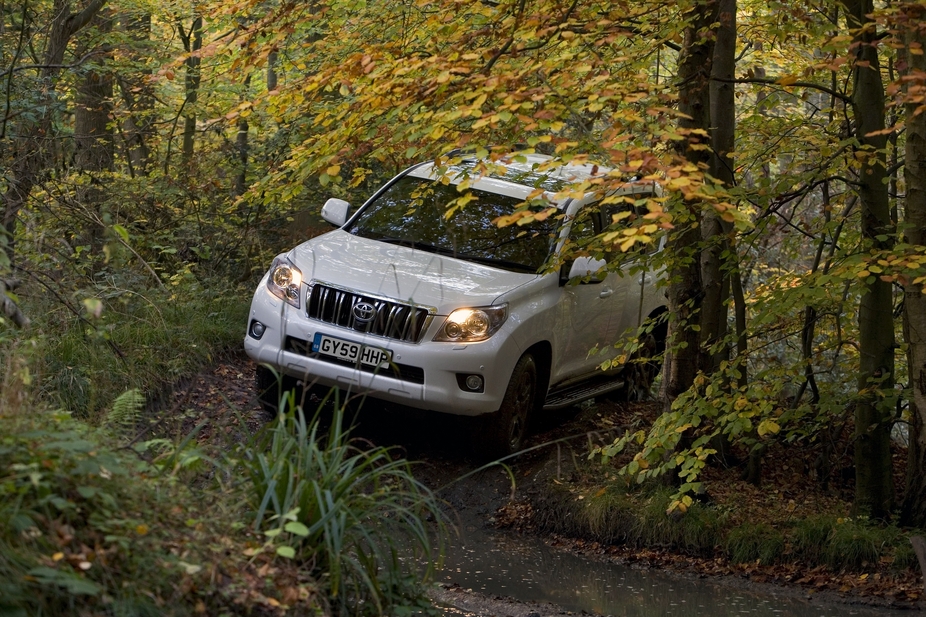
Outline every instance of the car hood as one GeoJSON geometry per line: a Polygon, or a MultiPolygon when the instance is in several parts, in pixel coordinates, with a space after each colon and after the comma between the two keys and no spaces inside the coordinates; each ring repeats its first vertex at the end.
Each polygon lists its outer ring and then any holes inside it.
{"type": "Polygon", "coordinates": [[[461,306],[491,305],[499,296],[538,278],[539,275],[511,272],[420,250],[358,237],[343,231],[336,230],[302,244],[294,249],[290,257],[301,271],[306,282],[314,280],[369,294],[436,308],[442,316],[461,306]]]}

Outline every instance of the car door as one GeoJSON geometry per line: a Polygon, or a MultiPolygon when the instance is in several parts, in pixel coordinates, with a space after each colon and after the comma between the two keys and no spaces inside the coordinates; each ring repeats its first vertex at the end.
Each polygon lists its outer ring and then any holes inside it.
{"type": "MultiPolygon", "coordinates": [[[[620,266],[612,269],[614,278],[610,283],[621,300],[612,316],[610,327],[610,340],[616,341],[636,334],[636,330],[648,314],[649,307],[644,305],[646,295],[650,293],[655,282],[653,273],[643,265],[645,256],[659,249],[657,245],[646,245],[630,249],[630,252],[618,256],[616,252],[611,254],[611,260],[620,260],[620,266]]],[[[617,213],[629,211],[633,217],[646,215],[647,209],[643,206],[637,205],[652,194],[651,189],[627,194],[630,200],[605,205],[601,208],[602,224],[607,225],[617,213]]],[[[629,219],[619,219],[624,222],[629,219]]]]}
{"type": "MultiPolygon", "coordinates": [[[[559,326],[559,352],[554,360],[554,375],[557,382],[593,373],[604,359],[613,355],[612,342],[612,315],[619,307],[625,285],[616,274],[602,270],[581,279],[573,279],[560,287],[559,326]]],[[[588,216],[579,216],[572,222],[566,247],[583,247],[600,231],[600,220],[596,213],[588,216]]],[[[593,262],[592,267],[598,265],[605,266],[604,261],[593,262]]],[[[567,273],[571,262],[567,262],[565,266],[567,273]]]]}

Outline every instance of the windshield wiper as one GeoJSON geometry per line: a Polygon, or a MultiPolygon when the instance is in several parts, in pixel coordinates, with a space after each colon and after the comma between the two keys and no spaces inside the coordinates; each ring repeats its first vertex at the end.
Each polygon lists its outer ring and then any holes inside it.
{"type": "Polygon", "coordinates": [[[393,244],[426,251],[429,252],[445,254],[453,254],[453,251],[423,242],[407,238],[391,237],[371,237],[371,239],[386,243],[393,244]]]}

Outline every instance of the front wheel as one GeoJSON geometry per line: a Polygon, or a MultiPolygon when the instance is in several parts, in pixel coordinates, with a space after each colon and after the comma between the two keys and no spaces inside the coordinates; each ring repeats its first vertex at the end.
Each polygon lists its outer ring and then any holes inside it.
{"type": "Polygon", "coordinates": [[[258,402],[268,418],[273,418],[277,416],[281,400],[289,391],[296,390],[298,401],[299,397],[299,386],[297,380],[287,375],[281,375],[264,365],[257,365],[255,376],[255,384],[258,402]]]}
{"type": "Polygon", "coordinates": [[[500,458],[522,449],[527,432],[528,417],[535,406],[537,395],[538,372],[536,363],[532,355],[526,353],[516,364],[499,410],[485,417],[486,425],[483,437],[483,452],[491,458],[500,458]]]}

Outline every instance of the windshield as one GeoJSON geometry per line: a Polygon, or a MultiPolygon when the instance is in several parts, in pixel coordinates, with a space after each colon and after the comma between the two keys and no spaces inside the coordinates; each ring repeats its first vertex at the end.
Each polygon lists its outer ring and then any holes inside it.
{"type": "Polygon", "coordinates": [[[466,193],[471,200],[464,207],[455,209],[449,218],[445,216],[449,206],[463,195],[454,185],[445,185],[434,181],[404,176],[361,211],[356,219],[344,229],[357,236],[394,243],[477,262],[512,271],[536,273],[540,270],[554,245],[560,217],[550,216],[541,221],[534,220],[524,225],[514,224],[500,228],[493,222],[499,217],[512,214],[523,203],[522,199],[471,189],[466,193]]]}

